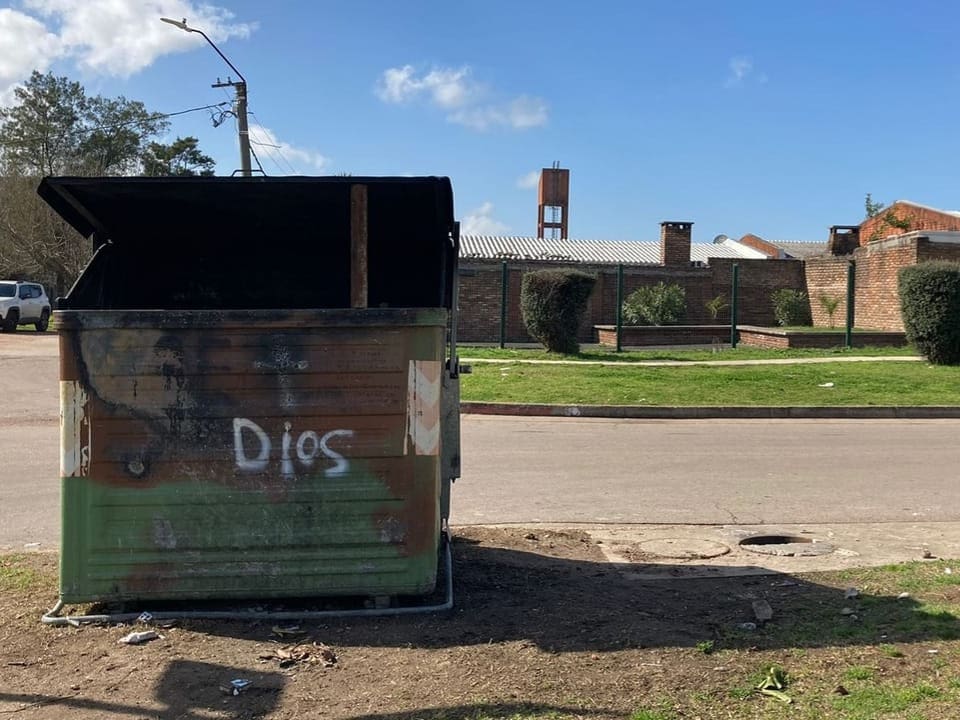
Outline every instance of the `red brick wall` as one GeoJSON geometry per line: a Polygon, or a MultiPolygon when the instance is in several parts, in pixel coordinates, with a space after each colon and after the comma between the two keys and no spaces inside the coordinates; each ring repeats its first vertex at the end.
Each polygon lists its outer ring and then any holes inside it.
{"type": "Polygon", "coordinates": [[[915,230],[949,230],[956,231],[960,230],[960,217],[955,216],[929,209],[918,207],[908,203],[896,202],[873,218],[869,218],[860,224],[860,241],[861,247],[871,241],[915,230]],[[888,212],[892,212],[895,217],[900,220],[906,220],[909,224],[909,228],[905,229],[890,226],[886,218],[888,212]]]}
{"type": "MultiPolygon", "coordinates": [[[[710,268],[643,266],[627,266],[624,273],[624,298],[639,287],[663,282],[679,284],[685,289],[687,303],[686,324],[707,324],[715,322],[704,305],[722,293],[729,304],[732,260],[712,258],[710,268]]],[[[499,338],[501,283],[501,262],[473,260],[464,262],[461,268],[458,340],[465,342],[497,342],[499,338]]],[[[796,260],[740,260],[739,323],[769,325],[774,323],[770,296],[773,291],[782,287],[805,288],[801,261],[796,260]]],[[[577,269],[596,274],[598,278],[580,332],[580,342],[596,342],[593,325],[616,323],[616,266],[577,266],[577,269]]],[[[520,308],[521,281],[524,273],[549,267],[566,267],[560,262],[509,262],[508,302],[506,342],[533,342],[523,324],[520,308]]],[[[728,308],[719,313],[716,323],[728,323],[731,315],[728,308]]]]}
{"type": "Polygon", "coordinates": [[[868,244],[853,252],[853,259],[856,264],[856,292],[855,323],[858,327],[902,332],[903,328],[897,284],[898,269],[918,262],[917,238],[903,238],[868,244]]]}
{"type": "MultiPolygon", "coordinates": [[[[804,275],[803,262],[795,259],[775,260],[749,259],[745,260],[719,259],[711,259],[712,284],[711,297],[724,293],[729,303],[731,292],[732,266],[735,262],[739,265],[738,324],[745,324],[767,326],[775,324],[771,298],[772,293],[780,288],[806,289],[804,275]]],[[[729,322],[729,308],[718,318],[718,322],[729,322]]]]}
{"type": "Polygon", "coordinates": [[[839,303],[833,315],[832,324],[836,327],[846,327],[846,314],[847,278],[849,263],[849,257],[823,257],[821,258],[810,258],[805,261],[805,269],[807,289],[814,326],[827,327],[831,325],[830,318],[820,300],[822,296],[836,298],[839,303]]]}

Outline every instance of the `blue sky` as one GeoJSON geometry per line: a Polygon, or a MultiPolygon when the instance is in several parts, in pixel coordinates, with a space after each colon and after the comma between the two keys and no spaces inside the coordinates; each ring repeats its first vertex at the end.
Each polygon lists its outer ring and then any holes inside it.
{"type": "MultiPolygon", "coordinates": [[[[960,7],[948,2],[693,1],[608,2],[316,0],[194,2],[183,0],[18,0],[0,10],[0,100],[34,68],[78,78],[90,92],[141,99],[151,110],[169,112],[224,101],[228,94],[209,85],[231,72],[202,40],[159,22],[160,15],[182,18],[211,35],[248,81],[255,147],[267,174],[432,174],[452,177],[458,214],[468,230],[493,234],[535,234],[537,192],[524,180],[556,160],[571,170],[570,237],[655,240],[662,220],[693,220],[695,241],[751,232],[773,240],[826,240],[828,225],[860,222],[865,192],[888,204],[899,197],[951,210],[960,208],[954,179],[958,152],[960,58],[955,49],[960,7]]],[[[213,129],[208,112],[173,117],[170,136],[193,134],[226,175],[239,165],[232,121],[213,129]]]]}

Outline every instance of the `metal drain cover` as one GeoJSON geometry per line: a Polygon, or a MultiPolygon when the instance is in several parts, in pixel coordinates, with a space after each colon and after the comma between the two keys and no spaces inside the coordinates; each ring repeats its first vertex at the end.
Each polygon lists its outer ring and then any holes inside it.
{"type": "Polygon", "coordinates": [[[724,555],[730,552],[730,547],[720,542],[691,538],[663,538],[644,541],[637,544],[636,549],[645,554],[661,558],[674,559],[706,559],[724,555]]]}
{"type": "Polygon", "coordinates": [[[832,553],[835,548],[831,545],[805,536],[789,535],[754,535],[739,540],[739,546],[750,552],[761,554],[779,556],[820,556],[832,553]]]}

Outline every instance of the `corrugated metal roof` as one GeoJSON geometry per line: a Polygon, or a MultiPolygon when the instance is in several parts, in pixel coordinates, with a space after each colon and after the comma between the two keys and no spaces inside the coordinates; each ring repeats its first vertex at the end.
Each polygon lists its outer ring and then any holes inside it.
{"type": "MultiPolygon", "coordinates": [[[[660,265],[660,242],[639,241],[583,240],[557,240],[527,237],[503,236],[462,235],[461,240],[460,259],[465,260],[473,259],[494,260],[538,260],[598,264],[660,265]]],[[[691,243],[691,260],[708,264],[709,258],[731,258],[735,259],[760,258],[765,256],[749,248],[727,244],[691,243]]]]}

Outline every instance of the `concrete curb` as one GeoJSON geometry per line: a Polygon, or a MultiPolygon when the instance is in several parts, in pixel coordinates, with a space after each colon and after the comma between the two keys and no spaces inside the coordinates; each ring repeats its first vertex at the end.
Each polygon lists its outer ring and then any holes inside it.
{"type": "Polygon", "coordinates": [[[461,414],[501,415],[539,417],[568,417],[634,419],[953,419],[960,418],[960,406],[923,406],[885,407],[863,406],[829,407],[758,407],[736,406],[715,407],[705,406],[677,407],[653,406],[567,405],[461,402],[460,408],[461,414]]]}

